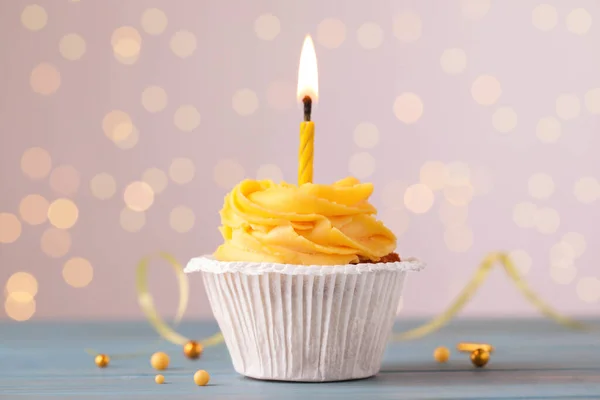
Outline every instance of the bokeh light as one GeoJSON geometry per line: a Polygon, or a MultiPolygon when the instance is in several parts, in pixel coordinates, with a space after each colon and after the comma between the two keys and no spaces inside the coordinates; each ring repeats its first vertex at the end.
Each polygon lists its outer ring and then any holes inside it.
{"type": "Polygon", "coordinates": [[[184,233],[189,231],[193,228],[195,221],[195,215],[193,211],[188,207],[183,206],[179,206],[170,211],[169,221],[170,225],[173,230],[179,233],[184,233]]]}
{"type": "Polygon", "coordinates": [[[62,275],[66,283],[75,288],[82,288],[87,286],[93,280],[93,267],[89,261],[80,257],[75,257],[68,260],[63,266],[62,275]]]}
{"type": "Polygon", "coordinates": [[[60,198],[51,203],[48,209],[48,219],[53,226],[60,229],[69,229],[75,224],[78,218],[79,214],[78,208],[74,202],[65,198],[60,198]]]}
{"type": "Polygon", "coordinates": [[[181,184],[185,184],[191,182],[195,175],[195,168],[194,164],[192,160],[187,158],[177,158],[173,159],[169,168],[169,176],[174,183],[181,184]]]}
{"type": "Polygon", "coordinates": [[[374,147],[378,144],[379,140],[379,131],[376,125],[372,123],[368,122],[362,122],[355,127],[354,132],[354,141],[357,146],[362,148],[369,149],[374,147]]]}
{"type": "Polygon", "coordinates": [[[44,149],[39,147],[28,148],[22,155],[21,160],[21,169],[26,176],[34,180],[44,179],[50,172],[52,165],[51,155],[44,149]]]}
{"type": "Polygon", "coordinates": [[[535,225],[538,232],[544,234],[551,234],[556,232],[560,226],[560,216],[558,212],[554,209],[549,207],[545,207],[537,210],[534,217],[535,225]]]}
{"type": "Polygon", "coordinates": [[[258,38],[267,41],[272,41],[277,37],[280,32],[281,26],[279,18],[272,14],[263,14],[256,19],[254,23],[254,32],[258,38]]]}
{"type": "Polygon", "coordinates": [[[167,174],[163,171],[157,168],[149,168],[144,171],[142,175],[142,181],[148,184],[152,189],[155,195],[163,192],[166,188],[168,184],[168,179],[167,174]]]}
{"type": "Polygon", "coordinates": [[[47,218],[49,203],[44,197],[38,194],[26,195],[20,202],[19,207],[19,213],[22,220],[31,225],[39,225],[45,222],[47,218]]]}
{"type": "Polygon", "coordinates": [[[569,232],[562,235],[561,241],[570,245],[573,249],[574,257],[578,257],[582,256],[585,251],[587,247],[587,242],[583,234],[575,232],[569,232]]]}
{"type": "Polygon", "coordinates": [[[572,245],[566,242],[562,241],[553,245],[550,249],[549,256],[550,264],[552,267],[563,268],[567,268],[573,265],[575,258],[575,251],[572,245]]]}
{"type": "Polygon", "coordinates": [[[62,165],[55,168],[50,175],[50,185],[54,192],[60,195],[69,196],[73,196],[78,191],[80,184],[80,174],[72,165],[62,165]]]}
{"type": "Polygon", "coordinates": [[[142,93],[141,100],[143,106],[148,112],[155,113],[163,110],[167,105],[168,98],[165,90],[158,86],[147,86],[142,93]]]}
{"type": "Polygon", "coordinates": [[[458,206],[464,206],[469,204],[472,200],[474,193],[473,187],[469,182],[464,184],[452,185],[445,186],[443,190],[444,197],[447,201],[453,205],[458,206]]]}
{"type": "Polygon", "coordinates": [[[492,118],[492,124],[495,130],[501,133],[508,133],[514,130],[517,125],[518,119],[517,115],[514,109],[510,107],[500,107],[493,113],[492,118]]]}
{"type": "Polygon", "coordinates": [[[33,69],[30,75],[30,86],[34,92],[46,96],[51,95],[57,91],[61,84],[61,75],[55,66],[49,63],[41,63],[33,69]]]}
{"type": "Polygon", "coordinates": [[[196,51],[197,43],[196,36],[192,33],[188,31],[182,30],[174,33],[170,41],[170,47],[173,53],[177,56],[184,59],[189,57],[196,51]]]}
{"type": "Polygon", "coordinates": [[[460,205],[458,206],[448,202],[449,201],[441,201],[438,211],[439,217],[442,223],[446,226],[462,226],[466,224],[468,217],[468,206],[464,205],[460,205]]]}
{"type": "Polygon", "coordinates": [[[9,213],[0,213],[0,227],[3,229],[0,229],[0,244],[7,244],[15,242],[20,236],[22,231],[21,223],[17,217],[13,214],[9,213]]]}
{"type": "Polygon", "coordinates": [[[573,189],[576,199],[582,203],[586,204],[590,204],[600,199],[600,184],[596,178],[587,176],[580,178],[576,181],[573,189]]]}
{"type": "Polygon", "coordinates": [[[537,199],[545,199],[551,196],[554,192],[555,186],[553,178],[549,175],[544,173],[536,173],[531,176],[528,181],[528,191],[531,196],[537,199]]]}
{"type": "Polygon", "coordinates": [[[283,174],[281,170],[277,165],[273,164],[262,164],[257,170],[256,179],[261,180],[271,180],[276,183],[283,181],[283,174]]]}
{"type": "Polygon", "coordinates": [[[138,232],[143,228],[146,222],[145,212],[140,212],[134,211],[129,208],[125,207],[120,211],[119,221],[121,226],[125,231],[133,233],[138,232]]]}
{"type": "Polygon", "coordinates": [[[125,112],[121,110],[112,110],[103,117],[102,126],[103,130],[106,136],[115,143],[124,141],[133,133],[134,127],[131,117],[125,112]]]}
{"type": "Polygon", "coordinates": [[[66,59],[72,61],[78,60],[85,54],[86,50],[86,43],[82,36],[75,33],[71,33],[64,36],[60,39],[59,46],[59,50],[62,56],[66,59]]]}
{"type": "Polygon", "coordinates": [[[32,274],[27,272],[20,271],[12,274],[7,281],[5,287],[5,291],[8,296],[13,292],[26,293],[32,298],[36,296],[39,287],[37,279],[32,274]]]}
{"type": "Polygon", "coordinates": [[[98,173],[91,179],[90,184],[90,189],[93,196],[99,199],[104,200],[108,199],[114,196],[116,192],[116,182],[114,178],[110,174],[106,173],[98,173]]]}
{"type": "Polygon", "coordinates": [[[417,94],[413,93],[403,93],[397,97],[392,108],[397,119],[406,124],[412,124],[416,122],[421,118],[424,109],[423,102],[417,94]]]}
{"type": "Polygon", "coordinates": [[[123,64],[128,65],[134,64],[138,59],[140,54],[142,42],[142,38],[138,30],[130,26],[124,26],[116,29],[111,36],[111,44],[113,49],[113,53],[116,60],[123,64]]]}
{"type": "Polygon", "coordinates": [[[567,14],[566,21],[566,25],[568,30],[573,33],[579,35],[583,35],[587,33],[590,29],[592,25],[592,17],[588,11],[582,8],[578,8],[573,10],[567,14]]]}
{"type": "Polygon", "coordinates": [[[407,43],[411,43],[417,41],[421,37],[422,31],[422,22],[419,15],[410,11],[406,11],[394,16],[393,21],[393,31],[395,36],[400,42],[407,43]]]}
{"type": "Polygon", "coordinates": [[[554,117],[550,116],[548,117],[544,117],[539,120],[536,126],[536,135],[539,140],[544,143],[553,143],[557,141],[560,137],[562,133],[562,130],[560,121],[554,117]]]}
{"type": "Polygon", "coordinates": [[[338,48],[344,41],[346,37],[346,29],[345,25],[340,19],[328,18],[320,22],[317,29],[316,39],[318,43],[327,48],[331,49],[338,48]]]}
{"type": "Polygon", "coordinates": [[[48,16],[45,10],[42,6],[35,4],[27,5],[23,10],[21,14],[21,22],[24,27],[32,31],[38,31],[44,28],[47,24],[48,16]]]}
{"type": "Polygon", "coordinates": [[[489,106],[495,104],[498,100],[502,93],[502,88],[500,83],[494,76],[486,75],[478,76],[473,83],[471,89],[471,93],[474,100],[480,105],[489,106]]]}
{"type": "Polygon", "coordinates": [[[32,298],[27,301],[23,301],[23,299],[13,295],[9,295],[6,299],[4,304],[4,308],[7,316],[13,320],[21,322],[29,320],[35,313],[36,309],[36,304],[34,299],[32,298]]]}
{"type": "Polygon", "coordinates": [[[459,161],[448,163],[445,167],[445,180],[444,184],[447,186],[457,186],[466,185],[470,184],[471,172],[470,168],[467,163],[459,161]]]}
{"type": "Polygon", "coordinates": [[[426,161],[420,169],[420,183],[427,185],[430,189],[434,191],[441,190],[447,182],[449,173],[444,163],[440,161],[426,161]]]}
{"type": "Polygon", "coordinates": [[[237,114],[241,116],[247,116],[251,115],[255,113],[259,106],[259,102],[258,98],[256,94],[253,90],[246,88],[237,91],[233,94],[232,99],[232,107],[237,114]]]}
{"type": "Polygon", "coordinates": [[[348,167],[350,174],[359,179],[365,179],[369,177],[374,173],[376,166],[376,160],[370,153],[366,152],[361,152],[352,155],[349,160],[348,167]]]}
{"type": "Polygon", "coordinates": [[[588,111],[593,114],[600,114],[600,88],[595,88],[586,92],[584,102],[585,100],[585,105],[588,111]]]}
{"type": "Polygon", "coordinates": [[[533,9],[532,14],[532,24],[538,29],[542,31],[548,31],[556,27],[558,20],[558,13],[555,7],[551,5],[547,4],[540,4],[533,9]]]}
{"type": "Polygon", "coordinates": [[[382,28],[376,23],[372,22],[366,22],[359,27],[357,31],[357,39],[359,46],[365,49],[375,49],[381,46],[384,38],[384,32],[382,28]]]}
{"type": "Polygon", "coordinates": [[[551,266],[550,271],[550,276],[553,281],[558,284],[565,285],[572,283],[575,278],[577,274],[577,270],[573,265],[563,268],[559,267],[551,266]]]}
{"type": "Polygon", "coordinates": [[[460,0],[461,12],[464,18],[471,20],[478,20],[483,18],[487,14],[491,7],[491,0],[460,0]]]}
{"type": "Polygon", "coordinates": [[[580,115],[581,110],[581,106],[579,98],[574,94],[562,94],[557,97],[555,104],[556,112],[559,117],[564,120],[570,120],[576,118],[580,115]]]}
{"type": "Polygon", "coordinates": [[[473,242],[474,238],[472,230],[466,225],[460,226],[451,226],[447,227],[444,233],[444,241],[448,249],[453,252],[462,253],[467,251],[473,246],[473,242]]]}
{"type": "Polygon", "coordinates": [[[537,212],[537,206],[530,202],[522,202],[515,205],[513,209],[513,220],[519,227],[524,228],[531,228],[535,225],[535,221],[537,212]]]}
{"type": "Polygon", "coordinates": [[[200,113],[198,111],[193,105],[181,105],[176,111],[174,115],[174,123],[177,128],[184,132],[191,132],[199,126],[201,119],[200,113]]]}
{"type": "Polygon", "coordinates": [[[596,277],[581,277],[576,286],[576,291],[578,298],[584,302],[589,303],[596,303],[600,301],[600,280],[596,277]]]}
{"type": "Polygon", "coordinates": [[[467,64],[467,60],[466,55],[463,49],[457,48],[450,48],[445,50],[442,54],[440,59],[440,63],[444,72],[450,75],[456,75],[462,73],[465,69],[467,64]]]}
{"type": "Polygon", "coordinates": [[[168,19],[166,15],[162,10],[155,8],[150,8],[145,10],[142,14],[141,19],[141,25],[143,29],[147,34],[154,35],[159,35],[164,32],[168,24],[168,19]]]}
{"type": "Polygon", "coordinates": [[[144,211],[150,208],[154,201],[154,193],[150,185],[145,182],[141,181],[136,181],[129,184],[126,188],[124,192],[124,199],[125,203],[131,210],[139,212],[144,211]]]}
{"type": "Polygon", "coordinates": [[[417,183],[419,184],[414,184],[408,187],[404,195],[404,203],[407,209],[414,213],[419,214],[426,213],[432,206],[434,202],[434,195],[432,191],[428,186],[421,183],[417,183]]]}
{"type": "Polygon", "coordinates": [[[138,143],[139,137],[139,130],[134,125],[130,135],[126,137],[126,138],[122,140],[116,141],[114,143],[117,147],[124,150],[133,148],[138,143]]]}
{"type": "Polygon", "coordinates": [[[59,258],[67,254],[71,247],[71,237],[68,231],[52,227],[53,228],[47,228],[42,234],[40,242],[42,251],[51,258],[59,258]]]}

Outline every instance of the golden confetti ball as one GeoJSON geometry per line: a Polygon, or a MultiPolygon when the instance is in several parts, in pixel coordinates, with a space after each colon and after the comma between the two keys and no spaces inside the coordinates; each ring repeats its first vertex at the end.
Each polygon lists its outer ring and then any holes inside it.
{"type": "Polygon", "coordinates": [[[442,346],[435,348],[433,355],[435,360],[440,363],[444,363],[448,361],[450,356],[450,350],[446,347],[442,346]]]}
{"type": "Polygon", "coordinates": [[[163,375],[159,374],[155,376],[155,382],[158,384],[163,384],[165,381],[165,377],[163,375]]]}
{"type": "Polygon", "coordinates": [[[95,358],[95,363],[98,367],[103,368],[107,367],[108,366],[110,361],[110,357],[108,355],[102,354],[98,354],[95,358]]]}
{"type": "Polygon", "coordinates": [[[162,352],[155,352],[151,357],[151,358],[150,362],[152,367],[157,370],[164,370],[168,368],[170,360],[168,355],[166,353],[162,352]]]}
{"type": "Polygon", "coordinates": [[[194,382],[199,386],[203,386],[207,385],[210,379],[210,375],[204,370],[198,370],[194,375],[194,382]]]}
{"type": "Polygon", "coordinates": [[[490,354],[487,350],[481,349],[477,349],[471,353],[470,358],[474,366],[475,366],[480,368],[485,366],[488,362],[490,358],[490,354]]]}
{"type": "Polygon", "coordinates": [[[199,343],[195,341],[191,340],[185,344],[183,349],[185,356],[189,358],[190,359],[195,359],[199,358],[203,351],[203,346],[199,343]]]}

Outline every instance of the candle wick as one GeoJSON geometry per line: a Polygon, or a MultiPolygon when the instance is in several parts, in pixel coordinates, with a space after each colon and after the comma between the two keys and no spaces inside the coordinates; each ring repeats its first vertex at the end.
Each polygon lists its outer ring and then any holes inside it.
{"type": "Polygon", "coordinates": [[[311,121],[312,104],[312,100],[309,96],[305,96],[303,99],[304,109],[304,121],[311,121]]]}

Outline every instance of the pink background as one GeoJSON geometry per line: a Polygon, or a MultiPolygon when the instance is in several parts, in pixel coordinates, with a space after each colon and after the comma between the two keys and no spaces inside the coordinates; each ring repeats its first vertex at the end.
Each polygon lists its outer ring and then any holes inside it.
{"type": "MultiPolygon", "coordinates": [[[[49,0],[36,3],[12,0],[0,4],[0,285],[6,285],[0,318],[40,319],[141,317],[134,290],[134,266],[142,256],[160,251],[172,252],[183,264],[191,257],[211,252],[220,242],[218,212],[228,188],[242,177],[272,176],[295,182],[300,111],[295,98],[298,61],[305,33],[313,35],[319,64],[320,98],[313,115],[316,125],[315,182],[328,183],[351,174],[376,184],[373,200],[385,222],[398,233],[400,255],[417,255],[429,263],[428,269],[410,278],[403,301],[403,315],[431,315],[441,311],[464,285],[484,255],[491,250],[511,250],[534,290],[565,313],[598,315],[600,284],[598,265],[600,177],[598,121],[600,110],[600,4],[592,0],[502,1],[484,0],[344,2],[334,1],[183,1],[49,0]],[[127,186],[142,179],[147,168],[158,168],[169,181],[151,204],[142,205],[156,183],[134,185],[127,202],[144,213],[125,211],[127,186]],[[24,197],[37,193],[51,203],[60,197],[72,200],[46,220],[44,202],[23,204],[24,197]],[[93,179],[99,173],[109,174],[115,181],[114,194],[93,179]],[[75,203],[79,219],[63,233],[52,229],[52,222],[64,228],[75,203]],[[50,167],[38,153],[26,152],[38,146],[52,158],[50,167]],[[123,115],[111,140],[111,117],[123,115]],[[64,268],[74,256],[88,260],[76,262],[64,268]],[[136,197],[135,186],[147,191],[136,197]],[[171,165],[179,157],[189,161],[171,165]]],[[[498,269],[465,311],[465,315],[505,316],[537,314],[498,269]]],[[[152,288],[162,313],[173,314],[177,298],[176,282],[166,263],[152,262],[152,288]]],[[[211,317],[200,276],[191,276],[191,306],[186,317],[211,317]]]]}

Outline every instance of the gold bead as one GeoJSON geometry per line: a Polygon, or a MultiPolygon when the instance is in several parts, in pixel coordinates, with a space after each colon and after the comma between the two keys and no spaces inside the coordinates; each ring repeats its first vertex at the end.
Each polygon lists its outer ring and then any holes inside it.
{"type": "Polygon", "coordinates": [[[484,349],[477,349],[471,353],[470,358],[474,366],[475,366],[480,368],[485,366],[488,362],[490,358],[490,352],[484,349]]]}
{"type": "Polygon", "coordinates": [[[194,382],[199,386],[205,386],[209,382],[210,378],[209,374],[204,370],[198,370],[194,375],[194,382]]]}
{"type": "Polygon", "coordinates": [[[165,377],[163,375],[159,374],[155,376],[155,382],[158,384],[163,384],[165,381],[165,377]]]}
{"type": "Polygon", "coordinates": [[[107,367],[110,362],[110,358],[108,355],[102,354],[98,354],[95,358],[95,363],[98,367],[103,368],[107,367]]]}
{"type": "Polygon", "coordinates": [[[448,348],[443,346],[442,346],[435,348],[433,355],[435,360],[440,363],[444,363],[448,361],[450,356],[450,352],[448,348]]]}
{"type": "Polygon", "coordinates": [[[185,344],[183,349],[185,356],[189,358],[190,359],[195,359],[199,358],[203,351],[203,346],[199,343],[195,341],[191,340],[185,344]]]}
{"type": "Polygon", "coordinates": [[[155,352],[151,357],[151,361],[150,359],[151,366],[157,370],[164,370],[168,368],[170,360],[168,355],[166,353],[162,352],[155,352]]]}
{"type": "Polygon", "coordinates": [[[466,352],[471,353],[476,350],[481,349],[485,350],[490,353],[493,353],[495,349],[492,345],[483,343],[459,343],[457,346],[457,350],[460,352],[466,352]]]}

